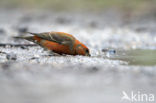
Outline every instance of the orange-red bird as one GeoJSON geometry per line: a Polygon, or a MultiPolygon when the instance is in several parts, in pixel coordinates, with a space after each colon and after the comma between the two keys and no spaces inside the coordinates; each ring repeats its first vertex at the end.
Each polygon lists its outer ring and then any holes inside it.
{"type": "Polygon", "coordinates": [[[34,36],[19,37],[14,37],[17,38],[27,39],[25,40],[31,41],[38,44],[42,47],[46,49],[50,50],[56,53],[60,54],[77,55],[90,56],[89,49],[82,43],[73,36],[70,34],[62,32],[51,32],[37,33],[33,33],[27,32],[29,33],[33,35],[34,36]]]}

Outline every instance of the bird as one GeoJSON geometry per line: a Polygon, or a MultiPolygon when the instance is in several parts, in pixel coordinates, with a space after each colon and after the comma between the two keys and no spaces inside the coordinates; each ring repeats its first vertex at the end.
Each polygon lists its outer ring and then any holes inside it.
{"type": "Polygon", "coordinates": [[[49,50],[55,53],[62,55],[63,54],[72,55],[76,56],[74,55],[90,56],[91,56],[89,50],[87,46],[82,43],[73,36],[70,34],[63,32],[57,32],[54,31],[50,32],[46,32],[38,33],[26,32],[33,35],[31,36],[15,36],[14,38],[22,39],[26,39],[27,40],[35,43],[39,45],[45,49],[49,50]]]}

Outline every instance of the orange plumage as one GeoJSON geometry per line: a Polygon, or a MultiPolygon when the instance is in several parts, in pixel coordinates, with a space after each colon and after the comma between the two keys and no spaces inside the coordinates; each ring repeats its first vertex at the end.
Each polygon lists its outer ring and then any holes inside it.
{"type": "Polygon", "coordinates": [[[18,38],[22,38],[33,42],[38,44],[42,47],[52,51],[59,54],[77,55],[90,56],[89,49],[83,44],[81,42],[71,35],[67,33],[61,32],[47,32],[43,33],[29,33],[35,36],[19,37],[15,37],[18,38]]]}

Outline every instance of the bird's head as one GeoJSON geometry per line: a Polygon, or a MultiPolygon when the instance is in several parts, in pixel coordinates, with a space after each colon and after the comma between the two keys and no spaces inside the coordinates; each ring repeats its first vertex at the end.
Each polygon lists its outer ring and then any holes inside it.
{"type": "Polygon", "coordinates": [[[81,43],[77,45],[76,48],[76,53],[79,55],[87,56],[91,56],[89,50],[84,44],[81,43]]]}

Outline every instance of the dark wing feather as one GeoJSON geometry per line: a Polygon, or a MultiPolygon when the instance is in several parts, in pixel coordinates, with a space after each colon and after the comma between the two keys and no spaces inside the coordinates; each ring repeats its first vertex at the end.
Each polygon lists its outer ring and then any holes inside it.
{"type": "Polygon", "coordinates": [[[37,33],[32,33],[28,32],[31,34],[39,37],[53,42],[60,43],[58,44],[66,45],[70,46],[71,50],[73,47],[73,43],[75,39],[74,37],[69,34],[65,33],[57,32],[51,32],[37,33]]]}

